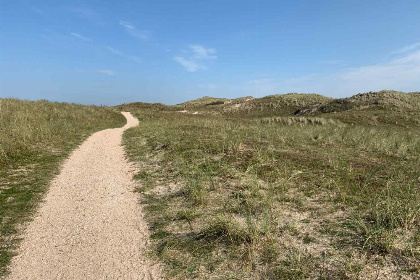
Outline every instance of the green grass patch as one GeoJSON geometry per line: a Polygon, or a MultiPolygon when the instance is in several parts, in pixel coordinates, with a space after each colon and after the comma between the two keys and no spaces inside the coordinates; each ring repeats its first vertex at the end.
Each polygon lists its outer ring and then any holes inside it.
{"type": "MultiPolygon", "coordinates": [[[[199,107],[189,104],[186,109],[193,107],[199,114],[177,112],[183,105],[168,107],[161,105],[153,107],[129,105],[131,110],[140,120],[140,125],[125,132],[124,143],[130,158],[140,164],[141,172],[137,177],[153,239],[152,255],[165,264],[167,275],[176,279],[306,279],[357,279],[361,273],[368,275],[380,267],[389,266],[393,276],[414,277],[419,266],[420,152],[420,131],[418,126],[391,125],[390,119],[379,125],[363,124],[328,113],[328,118],[318,117],[271,115],[285,104],[271,107],[270,102],[287,99],[288,113],[293,112],[302,101],[299,96],[290,95],[283,97],[269,97],[261,107],[262,112],[246,116],[233,111],[225,112],[223,108],[230,105],[223,100],[199,100],[199,107]]],[[[305,105],[326,103],[330,101],[317,96],[305,105]]]]}

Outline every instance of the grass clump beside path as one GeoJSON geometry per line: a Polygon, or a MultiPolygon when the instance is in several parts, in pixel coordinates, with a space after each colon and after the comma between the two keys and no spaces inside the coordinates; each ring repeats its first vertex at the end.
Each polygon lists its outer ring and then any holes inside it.
{"type": "Polygon", "coordinates": [[[139,164],[140,170],[137,177],[147,220],[150,226],[153,256],[164,263],[167,275],[171,279],[351,279],[417,278],[420,270],[420,190],[420,130],[418,126],[404,127],[396,125],[390,128],[390,123],[369,125],[345,123],[331,113],[326,120],[319,114],[316,118],[272,116],[274,118],[255,116],[237,118],[210,113],[188,114],[161,105],[157,108],[130,105],[130,109],[140,120],[140,125],[125,132],[124,141],[129,157],[139,164]]]}
{"type": "Polygon", "coordinates": [[[13,99],[0,99],[0,234],[0,276],[7,273],[7,267],[19,241],[18,233],[21,228],[22,223],[29,221],[32,213],[45,192],[50,181],[58,172],[60,163],[70,152],[92,133],[103,129],[124,126],[125,118],[120,114],[106,107],[101,107],[43,101],[28,101],[13,99]]]}

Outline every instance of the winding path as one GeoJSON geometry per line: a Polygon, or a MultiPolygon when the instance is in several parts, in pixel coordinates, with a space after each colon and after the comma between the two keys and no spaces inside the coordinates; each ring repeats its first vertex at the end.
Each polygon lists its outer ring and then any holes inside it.
{"type": "Polygon", "coordinates": [[[138,120],[129,113],[123,112],[128,122],[123,128],[109,129],[95,133],[76,149],[64,163],[60,173],[53,181],[43,203],[41,205],[36,216],[25,231],[19,253],[12,261],[10,279],[161,279],[159,265],[150,263],[144,256],[148,235],[147,226],[143,219],[137,195],[133,192],[132,167],[126,159],[121,143],[123,131],[138,124],[138,120]]]}

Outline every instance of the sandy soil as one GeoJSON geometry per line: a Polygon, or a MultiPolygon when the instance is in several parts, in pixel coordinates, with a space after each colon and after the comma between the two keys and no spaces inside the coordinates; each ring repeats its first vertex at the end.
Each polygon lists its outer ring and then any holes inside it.
{"type": "Polygon", "coordinates": [[[10,279],[161,279],[159,265],[146,260],[144,254],[148,238],[147,226],[143,219],[137,196],[133,191],[132,168],[125,158],[124,150],[121,144],[123,131],[138,124],[138,120],[129,113],[123,113],[128,123],[122,128],[104,130],[96,133],[90,137],[64,162],[61,172],[54,180],[36,216],[26,229],[19,253],[12,261],[10,279]]]}

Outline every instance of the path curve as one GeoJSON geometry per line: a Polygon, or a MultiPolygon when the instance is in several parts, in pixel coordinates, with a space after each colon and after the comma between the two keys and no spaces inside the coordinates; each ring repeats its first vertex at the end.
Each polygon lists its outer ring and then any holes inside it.
{"type": "Polygon", "coordinates": [[[133,168],[127,160],[121,143],[123,131],[138,124],[138,120],[127,112],[122,112],[128,122],[123,128],[109,129],[98,132],[89,137],[81,146],[71,153],[70,157],[64,162],[60,174],[54,179],[36,216],[26,229],[18,254],[12,261],[10,279],[161,279],[159,265],[150,263],[144,255],[148,239],[147,225],[143,219],[137,196],[133,191],[135,186],[132,178],[133,168]]]}

